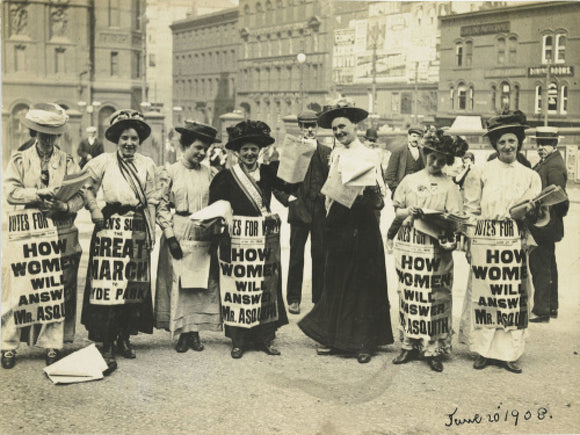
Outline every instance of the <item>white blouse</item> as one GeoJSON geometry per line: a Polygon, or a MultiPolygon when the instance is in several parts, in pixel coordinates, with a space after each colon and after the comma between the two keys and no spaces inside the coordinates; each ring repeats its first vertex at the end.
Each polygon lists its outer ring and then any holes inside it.
{"type": "Polygon", "coordinates": [[[509,164],[498,159],[494,159],[484,164],[481,169],[478,182],[464,184],[465,212],[488,219],[504,219],[509,217],[509,209],[518,202],[531,199],[538,195],[542,188],[540,176],[534,171],[515,161],[509,164]]]}

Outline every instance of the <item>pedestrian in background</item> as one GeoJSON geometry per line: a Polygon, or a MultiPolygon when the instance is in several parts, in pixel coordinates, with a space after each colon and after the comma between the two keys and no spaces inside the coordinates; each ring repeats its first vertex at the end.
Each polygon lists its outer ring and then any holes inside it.
{"type": "Polygon", "coordinates": [[[79,145],[77,152],[80,157],[79,165],[82,170],[87,162],[93,158],[98,156],[104,152],[104,147],[102,142],[97,136],[97,130],[95,126],[91,126],[86,128],[87,137],[82,140],[79,145]]]}
{"type": "MultiPolygon", "coordinates": [[[[510,215],[510,208],[519,203],[533,199],[541,192],[541,181],[538,174],[517,161],[517,155],[521,149],[525,138],[526,116],[520,111],[503,113],[489,120],[486,134],[492,146],[498,154],[498,158],[487,162],[482,168],[478,181],[465,186],[465,212],[481,220],[484,227],[494,228],[502,225],[517,229],[521,237],[521,251],[528,253],[527,238],[528,231],[524,219],[533,212],[534,206],[528,202],[520,215],[514,216],[510,215]]],[[[496,360],[507,370],[519,374],[522,370],[517,361],[523,354],[527,332],[531,287],[526,256],[522,256],[522,273],[512,280],[512,288],[519,288],[518,293],[519,314],[518,321],[505,326],[494,319],[481,319],[477,325],[476,312],[485,308],[479,301],[494,297],[488,284],[488,294],[479,299],[473,297],[474,270],[471,268],[464,304],[460,328],[460,341],[469,345],[470,350],[478,354],[473,367],[479,371],[496,360]]],[[[488,231],[480,230],[480,235],[471,237],[471,246],[467,249],[468,260],[471,264],[473,256],[474,240],[496,240],[500,243],[505,243],[506,238],[498,231],[488,231]]]]}
{"type": "MultiPolygon", "coordinates": [[[[385,175],[385,179],[388,186],[391,191],[391,197],[393,198],[397,188],[405,176],[419,171],[424,168],[424,164],[420,154],[420,144],[425,132],[421,126],[411,126],[408,130],[407,144],[394,149],[391,154],[385,175]]],[[[391,250],[394,238],[399,230],[400,225],[400,221],[395,217],[387,232],[387,247],[391,250]]]]}
{"type": "Polygon", "coordinates": [[[65,254],[71,254],[73,258],[60,257],[62,270],[61,282],[64,286],[65,313],[62,319],[51,323],[39,323],[25,327],[17,327],[13,313],[16,288],[10,284],[13,275],[9,269],[7,259],[3,257],[2,302],[1,366],[7,370],[15,366],[15,355],[20,341],[46,349],[46,364],[50,365],[59,359],[64,343],[73,341],[76,321],[77,277],[81,249],[78,239],[78,229],[73,225],[76,212],[84,206],[84,197],[79,191],[67,201],[56,199],[56,193],[65,176],[80,172],[71,155],[59,150],[55,143],[65,131],[68,118],[63,108],[55,104],[41,103],[33,106],[22,120],[22,124],[29,128],[35,141],[31,147],[13,154],[5,173],[3,187],[5,197],[11,209],[39,209],[45,216],[68,220],[67,229],[69,247],[65,248],[65,254]]]}
{"type": "Polygon", "coordinates": [[[320,355],[341,352],[355,353],[359,363],[368,363],[377,346],[393,343],[387,287],[384,250],[378,222],[374,211],[383,207],[384,184],[374,151],[364,146],[356,135],[356,124],[367,118],[369,112],[346,103],[337,104],[319,115],[318,122],[321,127],[333,130],[334,137],[339,143],[331,154],[331,174],[336,164],[340,168],[341,159],[360,159],[375,164],[374,176],[377,185],[366,187],[350,208],[327,198],[326,241],[327,245],[324,284],[321,298],[314,308],[297,324],[304,333],[324,346],[317,351],[320,355]]]}
{"type": "Polygon", "coordinates": [[[325,182],[328,175],[328,161],[331,149],[317,140],[318,125],[316,112],[308,109],[298,115],[297,120],[304,140],[316,140],[316,150],[312,156],[303,182],[293,186],[293,193],[277,195],[277,199],[288,207],[288,222],[290,226],[290,250],[287,287],[287,300],[289,313],[299,314],[302,297],[303,272],[304,268],[304,249],[309,233],[311,238],[312,280],[312,302],[317,303],[320,299],[322,291],[324,272],[325,238],[324,230],[326,213],[323,196],[320,191],[325,182]]]}
{"type": "MultiPolygon", "coordinates": [[[[563,239],[564,233],[563,219],[569,210],[569,200],[549,207],[549,222],[543,227],[531,225],[530,230],[538,246],[531,251],[529,261],[535,290],[533,314],[530,318],[530,322],[549,322],[550,318],[558,318],[558,274],[555,251],[555,244],[563,239]]],[[[543,189],[551,185],[560,186],[565,192],[567,179],[567,170],[561,152],[557,149],[559,137],[558,128],[550,127],[537,127],[535,137],[538,147],[538,151],[541,161],[533,168],[540,176],[543,189]]]]}
{"type": "Polygon", "coordinates": [[[199,227],[194,225],[189,216],[205,207],[209,204],[209,187],[215,171],[202,163],[211,144],[217,142],[217,130],[211,126],[194,121],[186,121],[185,126],[175,128],[181,135],[179,140],[182,150],[182,156],[177,162],[161,170],[159,177],[161,188],[159,205],[157,211],[157,222],[163,232],[160,243],[160,252],[157,270],[157,280],[155,302],[155,327],[168,330],[173,338],[179,337],[175,348],[177,352],[182,353],[190,349],[201,352],[204,348],[198,331],[204,330],[217,331],[221,329],[219,286],[215,280],[211,280],[202,287],[190,288],[185,286],[180,274],[188,267],[196,267],[195,264],[182,263],[183,252],[180,243],[195,234],[195,240],[210,240],[211,235],[199,227]],[[175,208],[175,214],[170,210],[175,208]]]}
{"type": "Polygon", "coordinates": [[[105,137],[118,146],[115,152],[102,154],[88,162],[85,168],[91,178],[87,195],[87,208],[95,225],[92,238],[81,320],[87,329],[90,340],[103,343],[101,352],[111,372],[117,368],[115,354],[128,358],[136,358],[129,336],[142,332],[151,334],[153,330],[153,314],[151,290],[151,252],[155,238],[155,214],[159,199],[155,164],[152,159],[137,152],[139,145],[149,137],[151,129],[139,112],[127,109],[113,113],[105,137]],[[102,285],[104,271],[93,270],[93,265],[100,263],[93,260],[98,252],[102,262],[118,260],[114,250],[96,246],[99,232],[104,229],[118,229],[122,231],[131,231],[133,254],[127,259],[140,261],[142,276],[125,273],[126,289],[124,293],[129,296],[107,301],[97,300],[95,295],[102,285]],[[96,202],[97,192],[101,189],[106,205],[102,210],[96,202]],[[115,222],[125,221],[131,228],[115,228],[115,222]]]}

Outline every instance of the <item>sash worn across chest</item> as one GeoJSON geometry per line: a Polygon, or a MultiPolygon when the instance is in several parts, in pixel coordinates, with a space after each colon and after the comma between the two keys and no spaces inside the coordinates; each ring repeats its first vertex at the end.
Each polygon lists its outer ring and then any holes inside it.
{"type": "Polygon", "coordinates": [[[153,230],[153,221],[148,209],[147,199],[142,185],[139,180],[136,165],[131,161],[127,161],[123,159],[117,153],[117,160],[121,173],[136,196],[142,206],[147,226],[147,233],[149,244],[149,246],[152,246],[153,230]]]}
{"type": "Polygon", "coordinates": [[[231,167],[231,172],[235,181],[244,193],[258,213],[259,213],[263,216],[269,214],[269,212],[263,204],[262,197],[262,192],[259,186],[255,182],[239,164],[237,164],[231,167]]]}

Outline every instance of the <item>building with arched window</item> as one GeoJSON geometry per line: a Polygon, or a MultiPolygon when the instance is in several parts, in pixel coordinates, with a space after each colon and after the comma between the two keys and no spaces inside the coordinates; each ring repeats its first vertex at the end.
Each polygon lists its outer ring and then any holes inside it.
{"type": "Polygon", "coordinates": [[[98,127],[101,138],[111,110],[129,107],[139,109],[142,85],[142,65],[141,61],[143,30],[142,20],[145,7],[145,0],[113,0],[93,1],[89,0],[59,1],[40,0],[32,2],[26,1],[4,0],[1,5],[2,21],[2,164],[6,165],[12,152],[28,139],[28,130],[21,125],[20,120],[30,106],[40,102],[58,103],[66,109],[70,117],[67,132],[60,138],[59,147],[76,156],[76,150],[86,127],[92,124],[98,127]]]}
{"type": "Polygon", "coordinates": [[[477,115],[487,118],[506,109],[523,111],[532,125],[542,125],[547,115],[550,125],[563,126],[580,126],[580,88],[576,76],[580,61],[580,31],[577,25],[580,19],[580,2],[539,2],[471,12],[441,18],[440,75],[439,79],[437,119],[444,125],[451,124],[457,115],[477,115]]]}

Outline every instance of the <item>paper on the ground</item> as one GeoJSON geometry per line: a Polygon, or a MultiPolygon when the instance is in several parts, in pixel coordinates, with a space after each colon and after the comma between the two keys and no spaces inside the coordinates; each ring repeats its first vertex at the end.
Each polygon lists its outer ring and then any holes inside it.
{"type": "Polygon", "coordinates": [[[55,195],[56,199],[63,201],[67,201],[75,195],[90,178],[90,174],[87,172],[83,172],[75,174],[65,175],[62,185],[60,186],[55,195]]]}
{"type": "Polygon", "coordinates": [[[65,384],[85,382],[104,378],[103,371],[108,368],[107,364],[94,343],[84,348],[79,350],[44,368],[43,370],[54,384],[65,384]]]}
{"type": "Polygon", "coordinates": [[[356,187],[365,186],[375,186],[377,182],[375,168],[375,164],[364,159],[348,158],[344,158],[339,161],[342,183],[346,186],[356,187]]]}
{"type": "Polygon", "coordinates": [[[331,166],[329,174],[326,181],[321,190],[321,193],[327,197],[341,204],[350,209],[352,206],[358,195],[362,194],[364,187],[359,187],[345,186],[342,182],[339,166],[335,164],[331,166]]]}
{"type": "Polygon", "coordinates": [[[223,200],[219,200],[208,206],[190,215],[190,219],[196,221],[208,221],[220,217],[224,218],[229,227],[233,220],[233,214],[232,210],[231,205],[228,201],[223,200]]]}
{"type": "Polygon", "coordinates": [[[300,138],[286,134],[283,145],[280,149],[280,162],[277,174],[279,178],[291,184],[304,181],[311,159],[316,149],[317,144],[315,140],[300,138]]]}

